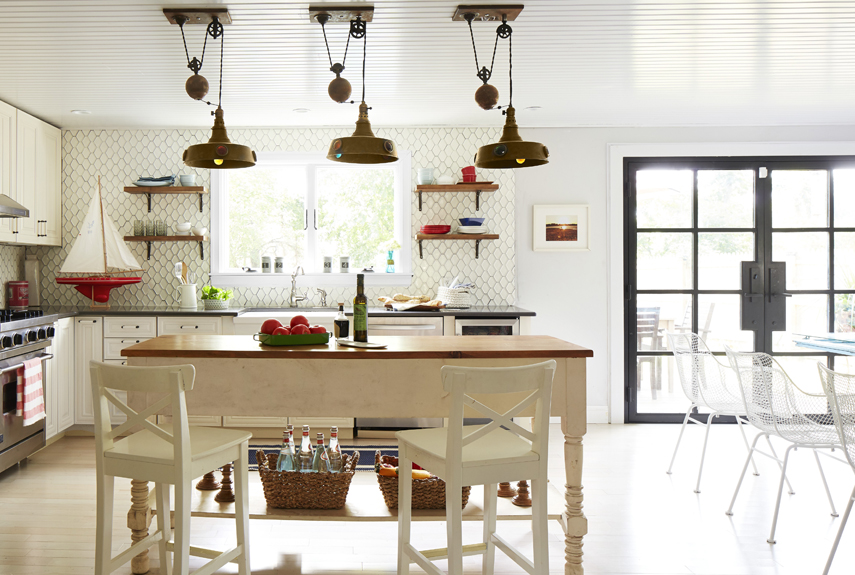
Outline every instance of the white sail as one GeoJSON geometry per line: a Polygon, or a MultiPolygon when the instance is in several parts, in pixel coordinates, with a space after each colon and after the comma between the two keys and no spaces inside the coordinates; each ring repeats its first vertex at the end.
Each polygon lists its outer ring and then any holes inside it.
{"type": "Polygon", "coordinates": [[[139,269],[140,266],[128,248],[112,221],[105,215],[102,227],[102,211],[100,195],[96,193],[90,206],[79,233],[60,271],[62,273],[106,273],[108,267],[122,270],[139,269]]]}

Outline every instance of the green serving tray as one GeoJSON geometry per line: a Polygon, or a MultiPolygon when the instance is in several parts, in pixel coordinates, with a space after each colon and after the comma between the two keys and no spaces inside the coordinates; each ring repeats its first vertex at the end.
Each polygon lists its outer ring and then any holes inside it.
{"type": "Polygon", "coordinates": [[[292,335],[272,335],[260,333],[254,334],[253,339],[260,342],[264,345],[275,346],[286,346],[309,345],[328,344],[331,335],[328,331],[327,333],[292,335]]]}

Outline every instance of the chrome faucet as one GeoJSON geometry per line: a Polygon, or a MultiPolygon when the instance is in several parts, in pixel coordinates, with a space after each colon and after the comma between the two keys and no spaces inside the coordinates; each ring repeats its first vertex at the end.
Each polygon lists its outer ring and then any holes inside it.
{"type": "Polygon", "coordinates": [[[321,297],[320,306],[321,307],[327,307],[326,296],[327,296],[327,292],[323,289],[319,288],[315,288],[315,293],[321,297]]]}
{"type": "Polygon", "coordinates": [[[302,267],[298,265],[291,274],[291,278],[292,284],[289,299],[289,307],[297,307],[297,302],[304,301],[308,299],[307,295],[304,294],[300,295],[297,294],[297,290],[296,281],[297,275],[304,275],[304,271],[302,267]]]}

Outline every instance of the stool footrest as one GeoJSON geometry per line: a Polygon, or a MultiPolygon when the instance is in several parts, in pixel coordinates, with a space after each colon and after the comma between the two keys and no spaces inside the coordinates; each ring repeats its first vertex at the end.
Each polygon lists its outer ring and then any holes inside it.
{"type": "Polygon", "coordinates": [[[535,567],[533,562],[521,554],[504,539],[493,532],[492,536],[492,540],[496,547],[504,553],[528,573],[533,575],[535,572],[535,567]]]}
{"type": "MultiPolygon", "coordinates": [[[[429,560],[433,561],[436,560],[447,559],[448,555],[447,547],[429,550],[419,551],[419,553],[429,560]]],[[[477,544],[463,545],[463,556],[467,556],[483,554],[487,551],[487,543],[479,543],[477,544]]]]}
{"type": "Polygon", "coordinates": [[[161,541],[163,537],[163,531],[156,531],[156,532],[135,543],[132,546],[110,560],[110,572],[114,571],[129,561],[134,557],[147,550],[157,543],[161,541]]]}

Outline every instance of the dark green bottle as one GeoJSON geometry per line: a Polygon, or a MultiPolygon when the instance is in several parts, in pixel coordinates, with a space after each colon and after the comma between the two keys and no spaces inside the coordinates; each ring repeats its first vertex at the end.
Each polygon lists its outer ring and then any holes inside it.
{"type": "Polygon", "coordinates": [[[353,307],[354,311],[353,315],[354,321],[354,341],[359,342],[367,342],[367,298],[364,293],[364,274],[357,274],[357,294],[355,298],[353,307]]]}

